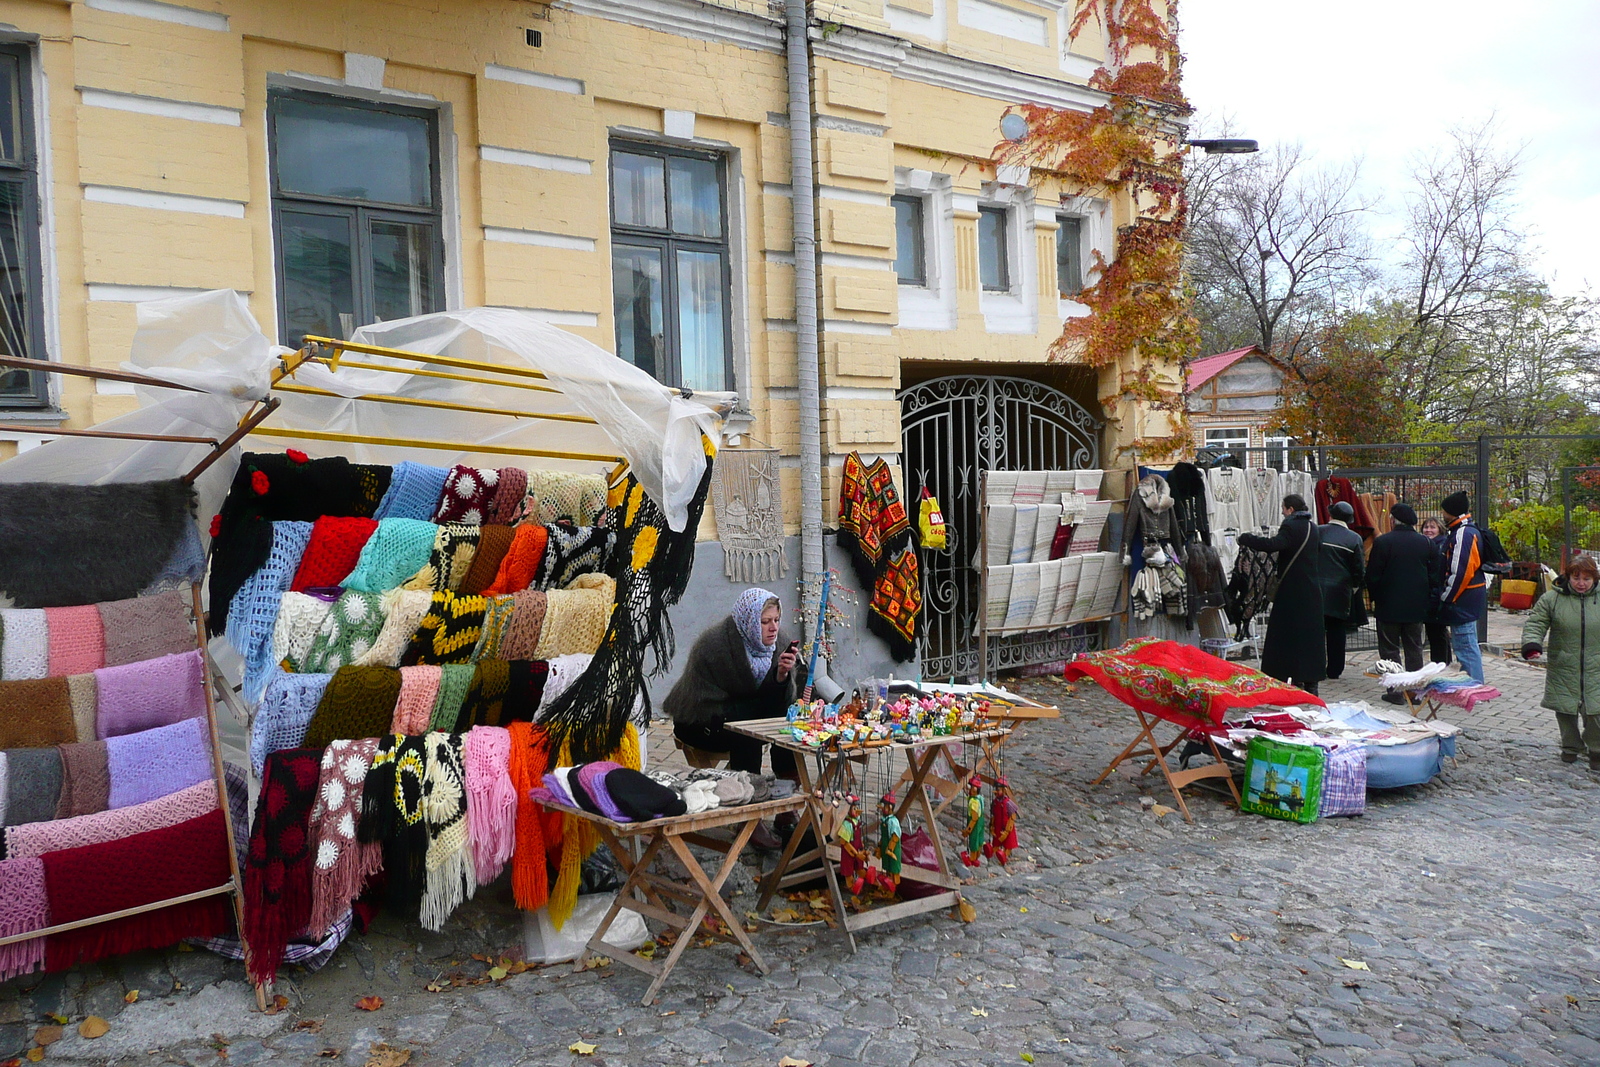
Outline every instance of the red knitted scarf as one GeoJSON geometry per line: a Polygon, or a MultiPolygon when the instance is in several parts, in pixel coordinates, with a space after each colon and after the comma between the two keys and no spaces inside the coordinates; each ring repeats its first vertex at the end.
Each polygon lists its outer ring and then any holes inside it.
{"type": "Polygon", "coordinates": [[[317,793],[322,750],[301,748],[277,751],[267,757],[243,875],[244,885],[246,940],[250,948],[250,979],[258,984],[274,980],[289,939],[303,930],[310,921],[312,906],[312,852],[309,835],[309,818],[317,793]]]}
{"type": "Polygon", "coordinates": [[[541,807],[531,799],[531,790],[542,783],[548,760],[548,738],[542,730],[526,722],[513,722],[507,727],[511,742],[509,773],[516,793],[515,838],[513,861],[513,890],[516,906],[526,910],[537,910],[548,901],[549,889],[545,842],[541,824],[541,807]]]}

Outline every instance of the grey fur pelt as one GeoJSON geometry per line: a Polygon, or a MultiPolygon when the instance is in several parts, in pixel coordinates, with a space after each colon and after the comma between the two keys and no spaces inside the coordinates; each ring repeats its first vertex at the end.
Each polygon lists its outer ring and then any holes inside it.
{"type": "Polygon", "coordinates": [[[192,523],[196,498],[191,485],[176,480],[88,485],[49,483],[0,484],[0,590],[9,595],[19,608],[80,605],[135,597],[159,574],[183,536],[185,524],[192,523]]]}

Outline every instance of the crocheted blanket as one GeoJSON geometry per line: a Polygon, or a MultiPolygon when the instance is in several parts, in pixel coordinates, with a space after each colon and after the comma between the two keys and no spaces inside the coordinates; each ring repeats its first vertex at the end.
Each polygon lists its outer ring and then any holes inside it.
{"type": "Polygon", "coordinates": [[[109,805],[110,784],[107,743],[102,741],[58,745],[62,769],[62,785],[55,816],[58,821],[105,811],[109,805]]]}
{"type": "Polygon", "coordinates": [[[910,543],[911,535],[908,515],[895,487],[891,471],[886,461],[880,457],[869,466],[864,465],[858,452],[852,452],[845,459],[842,473],[838,541],[840,546],[849,552],[858,575],[864,585],[875,584],[882,559],[892,558],[910,543]]]}
{"type": "Polygon", "coordinates": [[[480,526],[451,521],[438,526],[435,540],[425,564],[402,587],[409,589],[427,589],[435,591],[456,591],[469,571],[476,554],[480,533],[480,526]]]}
{"type": "MultiPolygon", "coordinates": [[[[50,925],[43,862],[36,858],[11,858],[0,862],[0,938],[45,928],[50,925]]],[[[0,947],[0,982],[26,974],[43,967],[45,956],[45,941],[40,937],[0,947]]]]}
{"type": "Polygon", "coordinates": [[[401,586],[427,564],[440,528],[435,523],[407,518],[386,518],[379,521],[376,530],[364,544],[354,567],[341,583],[346,590],[379,593],[401,586]]]}
{"type": "Polygon", "coordinates": [[[356,567],[365,544],[376,531],[379,522],[372,519],[325,515],[314,522],[311,537],[291,584],[292,591],[340,586],[356,567]]]}
{"type": "Polygon", "coordinates": [[[500,566],[510,549],[515,533],[510,525],[484,525],[480,529],[476,552],[468,569],[459,584],[458,591],[466,595],[478,595],[494,583],[500,566]]]}
{"type": "MultiPolygon", "coordinates": [[[[547,526],[547,542],[534,585],[545,590],[565,588],[581,575],[606,571],[615,537],[613,530],[600,527],[577,527],[564,524],[547,526]]],[[[511,593],[516,590],[497,590],[511,593]]]]}
{"type": "Polygon", "coordinates": [[[258,777],[262,772],[267,754],[280,750],[300,747],[305,737],[307,728],[333,675],[329,674],[293,674],[275,669],[259,703],[252,723],[249,750],[251,763],[258,777]]]}
{"type": "Polygon", "coordinates": [[[0,589],[11,596],[16,606],[26,608],[90,604],[135,596],[155,579],[178,546],[186,524],[193,524],[194,490],[179,479],[161,481],[88,485],[53,483],[0,484],[0,589]]]}
{"type": "Polygon", "coordinates": [[[430,521],[440,498],[450,470],[407,461],[394,465],[389,486],[379,506],[373,514],[376,519],[404,518],[430,521]]]}
{"type": "MultiPolygon", "coordinates": [[[[224,885],[230,877],[224,816],[220,809],[176,825],[94,845],[50,852],[43,855],[50,921],[58,925],[224,885]]],[[[231,913],[226,893],[192,902],[48,937],[45,970],[54,971],[109,956],[169,945],[183,938],[212,936],[230,929],[231,913]]]]}
{"type": "Polygon", "coordinates": [[[0,682],[0,748],[26,748],[73,743],[77,739],[67,678],[56,677],[0,682]]]}
{"type": "Polygon", "coordinates": [[[267,559],[241,586],[229,610],[226,630],[229,641],[244,660],[243,694],[247,702],[255,703],[260,700],[276,662],[272,658],[272,639],[282,599],[289,588],[311,534],[312,523],[293,521],[272,522],[272,544],[267,559]]]}
{"type": "Polygon", "coordinates": [[[487,603],[483,596],[463,596],[447,591],[433,593],[429,609],[422,619],[402,660],[406,665],[423,664],[465,663],[469,660],[481,637],[481,629],[487,603]]]}
{"type": "Polygon", "coordinates": [[[482,592],[487,595],[500,595],[518,592],[534,584],[541,567],[549,536],[549,529],[545,525],[531,523],[515,527],[510,544],[496,571],[495,579],[482,592]]]}
{"type": "Polygon", "coordinates": [[[531,523],[547,524],[565,522],[580,526],[598,525],[607,508],[608,491],[606,478],[602,475],[550,470],[528,471],[527,492],[514,520],[514,524],[531,523]]]}
{"type": "Polygon", "coordinates": [[[171,725],[111,738],[106,741],[106,759],[109,778],[108,807],[114,809],[136,805],[177,791],[214,776],[210,747],[209,727],[204,719],[187,719],[171,725]]]}
{"type": "Polygon", "coordinates": [[[206,712],[204,654],[197,649],[132,664],[105,668],[95,672],[97,691],[97,737],[102,739],[171,724],[186,719],[204,716],[206,712]]]}
{"type": "Polygon", "coordinates": [[[65,676],[85,673],[105,666],[105,635],[97,605],[45,608],[48,636],[48,673],[52,676],[65,676]]]}
{"type": "Polygon", "coordinates": [[[62,773],[59,749],[55,747],[10,749],[6,751],[7,775],[7,791],[4,817],[7,825],[17,825],[52,820],[57,809],[62,783],[62,773]]]}
{"type": "Polygon", "coordinates": [[[394,589],[382,595],[381,606],[386,619],[370,650],[353,661],[353,665],[398,667],[422,620],[427,614],[432,603],[432,594],[427,591],[394,589]]]}
{"type": "Polygon", "coordinates": [[[423,734],[428,733],[444,667],[436,665],[419,665],[400,668],[401,683],[393,716],[388,732],[402,734],[423,734]]]}
{"type": "Polygon", "coordinates": [[[578,576],[566,589],[553,589],[547,593],[546,611],[542,621],[541,634],[533,657],[539,659],[550,659],[560,655],[596,653],[604,636],[607,623],[616,600],[616,581],[602,573],[578,576]]]}
{"type": "Polygon", "coordinates": [[[372,517],[386,494],[392,477],[392,467],[388,465],[374,464],[351,464],[358,488],[358,492],[350,513],[362,517],[372,517]]]}
{"type": "MultiPolygon", "coordinates": [[[[532,800],[532,791],[541,781],[547,766],[549,741],[546,732],[530,723],[516,722],[508,726],[509,752],[507,771],[515,796],[513,864],[512,884],[515,903],[520,909],[535,910],[547,903],[549,889],[542,809],[532,800]]],[[[559,819],[553,819],[552,823],[559,828],[559,819]]]]}
{"type": "Polygon", "coordinates": [[[510,624],[516,604],[514,595],[486,597],[487,605],[478,643],[471,654],[471,661],[476,662],[483,659],[505,658],[499,651],[504,635],[510,624]]]}
{"type": "Polygon", "coordinates": [[[498,470],[498,485],[485,523],[510,526],[514,523],[526,494],[529,476],[527,471],[514,467],[505,467],[498,470]]]}
{"type": "Polygon", "coordinates": [[[1210,731],[1220,725],[1227,709],[1269,705],[1325,705],[1322,699],[1250,668],[1221,659],[1192,646],[1151,638],[1138,638],[1113,650],[1082,655],[1066,664],[1065,679],[1090,678],[1122,703],[1187,728],[1210,731]]]}
{"type": "Polygon", "coordinates": [[[8,827],[5,832],[6,855],[12,857],[39,857],[48,852],[105,843],[146,831],[173,826],[218,809],[216,780],[209,778],[184,789],[137,805],[66,819],[8,827]]]}
{"type": "Polygon", "coordinates": [[[323,618],[309,648],[300,661],[300,670],[310,673],[329,673],[343,666],[350,665],[371,651],[386,621],[381,594],[346,590],[323,618]]]}
{"type": "Polygon", "coordinates": [[[457,522],[479,525],[486,521],[495,499],[499,480],[498,470],[477,468],[457,464],[448,471],[432,520],[438,523],[457,522]]]}
{"type": "Polygon", "coordinates": [[[387,733],[397,701],[401,680],[399,671],[393,668],[347,666],[336,672],[326,687],[316,710],[307,727],[303,743],[305,748],[323,748],[334,740],[378,737],[387,733]]]}
{"type": "Polygon", "coordinates": [[[0,680],[24,680],[45,678],[49,675],[48,622],[43,609],[8,609],[0,609],[0,680]]]}
{"type": "Polygon", "coordinates": [[[193,649],[197,646],[196,632],[192,618],[192,601],[189,591],[174,590],[150,596],[98,604],[105,640],[105,667],[121,666],[193,649]]]}
{"type": "Polygon", "coordinates": [[[922,607],[921,581],[917,549],[909,546],[897,556],[887,560],[874,586],[869,606],[868,629],[885,640],[893,657],[900,661],[910,660],[915,655],[917,631],[922,607]]]}
{"type": "Polygon", "coordinates": [[[248,972],[253,983],[273,982],[289,939],[306,927],[311,917],[313,861],[310,833],[310,815],[316,800],[323,753],[317,749],[305,748],[275,752],[267,757],[243,874],[245,939],[251,950],[248,972]]]}
{"type": "Polygon", "coordinates": [[[477,674],[477,666],[470,664],[446,664],[441,667],[442,671],[438,693],[429,724],[429,731],[454,731],[466,697],[477,674]]]}
{"type": "Polygon", "coordinates": [[[477,663],[456,721],[450,728],[453,732],[463,732],[477,725],[500,726],[504,713],[504,702],[510,687],[510,663],[504,660],[486,660],[477,663]]]}
{"type": "Polygon", "coordinates": [[[525,589],[512,595],[513,604],[511,614],[502,632],[498,650],[498,657],[508,659],[533,659],[542,635],[543,622],[547,612],[547,594],[541,591],[525,589]]]}
{"type": "Polygon", "coordinates": [[[285,663],[292,669],[300,669],[325,618],[331,611],[336,598],[290,591],[282,596],[272,639],[272,662],[285,663]]]}
{"type": "Polygon", "coordinates": [[[512,783],[509,769],[511,738],[509,731],[498,727],[478,726],[465,735],[462,742],[462,760],[466,776],[468,836],[477,884],[486,885],[497,877],[514,852],[517,793],[512,783]]]}
{"type": "Polygon", "coordinates": [[[467,821],[468,806],[465,769],[462,760],[462,739],[460,735],[435,732],[426,735],[426,783],[423,805],[428,841],[425,859],[425,886],[421,902],[420,919],[425,928],[438,932],[455,908],[475,894],[477,883],[467,821]]]}
{"type": "Polygon", "coordinates": [[[357,831],[358,841],[382,844],[390,901],[404,906],[419,900],[425,884],[425,864],[428,836],[423,805],[426,792],[426,736],[405,737],[391,734],[381,738],[363,791],[362,812],[357,831]]]}
{"type": "Polygon", "coordinates": [[[323,751],[317,787],[317,798],[309,818],[309,835],[314,851],[311,911],[307,927],[316,935],[325,934],[349,908],[351,902],[361,894],[368,880],[382,868],[382,850],[378,844],[358,842],[356,832],[366,779],[379,743],[376,738],[334,741],[323,751]]]}

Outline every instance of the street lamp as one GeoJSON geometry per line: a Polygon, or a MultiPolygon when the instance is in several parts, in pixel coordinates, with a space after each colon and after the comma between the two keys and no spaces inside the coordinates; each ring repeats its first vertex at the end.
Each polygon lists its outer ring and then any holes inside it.
{"type": "Polygon", "coordinates": [[[1184,141],[1186,145],[1202,148],[1208,155],[1219,154],[1247,154],[1259,151],[1258,140],[1237,138],[1220,138],[1218,139],[1200,139],[1184,141]]]}

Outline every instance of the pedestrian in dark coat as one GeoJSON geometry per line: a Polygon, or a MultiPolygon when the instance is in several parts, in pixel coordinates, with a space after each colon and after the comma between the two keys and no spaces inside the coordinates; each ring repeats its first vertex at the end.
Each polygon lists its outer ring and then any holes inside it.
{"type": "Polygon", "coordinates": [[[1428,658],[1430,662],[1450,663],[1453,657],[1450,629],[1439,618],[1440,607],[1439,594],[1443,584],[1444,564],[1444,552],[1448,539],[1443,523],[1439,519],[1430,517],[1422,521],[1418,529],[1430,542],[1437,556],[1437,570],[1438,580],[1430,590],[1430,602],[1425,627],[1428,644],[1428,658]]]}
{"type": "MultiPolygon", "coordinates": [[[[1395,522],[1394,529],[1374,539],[1367,562],[1366,581],[1374,603],[1374,614],[1377,620],[1380,657],[1401,662],[1407,671],[1419,670],[1423,664],[1423,637],[1433,600],[1442,583],[1442,556],[1431,540],[1415,529],[1417,518],[1415,511],[1405,503],[1396,503],[1389,511],[1395,522]]],[[[1395,703],[1404,702],[1397,693],[1395,703]]]]}
{"type": "Polygon", "coordinates": [[[1315,694],[1325,672],[1326,654],[1322,594],[1319,578],[1320,534],[1303,498],[1294,493],[1283,498],[1283,521],[1274,537],[1242,533],[1237,540],[1241,546],[1275,554],[1279,583],[1270,614],[1262,658],[1262,672],[1315,694]]]}
{"type": "Polygon", "coordinates": [[[1481,535],[1470,513],[1470,497],[1464,492],[1456,492],[1441,501],[1449,532],[1444,554],[1445,572],[1440,600],[1439,621],[1451,629],[1452,646],[1460,665],[1478,684],[1483,684],[1484,677],[1477,626],[1487,607],[1487,577],[1482,568],[1482,547],[1481,535]]]}
{"type": "Polygon", "coordinates": [[[1355,516],[1353,506],[1343,500],[1330,506],[1330,522],[1319,528],[1320,547],[1319,580],[1322,591],[1326,648],[1326,678],[1335,680],[1342,675],[1346,662],[1345,650],[1347,631],[1365,626],[1366,614],[1361,594],[1365,584],[1364,544],[1361,536],[1349,527],[1355,516]]]}

